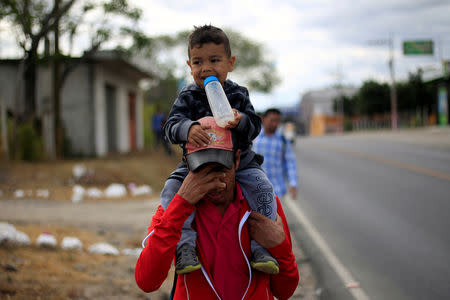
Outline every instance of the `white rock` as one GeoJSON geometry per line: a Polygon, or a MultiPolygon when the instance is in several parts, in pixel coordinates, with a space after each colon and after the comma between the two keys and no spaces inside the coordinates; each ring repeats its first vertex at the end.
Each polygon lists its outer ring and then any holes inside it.
{"type": "Polygon", "coordinates": [[[25,192],[23,190],[19,189],[15,191],[14,192],[14,197],[17,198],[23,198],[25,196],[25,192]]]}
{"type": "Polygon", "coordinates": [[[88,252],[94,254],[113,255],[119,255],[119,251],[113,246],[107,243],[98,243],[90,246],[88,252]]]}
{"type": "Polygon", "coordinates": [[[50,194],[49,191],[50,190],[44,189],[39,189],[36,191],[36,195],[37,197],[48,198],[50,194]]]}
{"type": "Polygon", "coordinates": [[[86,174],[87,170],[85,166],[81,164],[78,164],[73,167],[72,172],[75,179],[78,179],[82,177],[86,174]]]}
{"type": "Polygon", "coordinates": [[[61,248],[65,250],[76,250],[81,251],[82,249],[83,244],[82,243],[78,238],[74,237],[64,237],[61,243],[61,248]]]}
{"type": "Polygon", "coordinates": [[[87,188],[86,194],[88,197],[95,198],[99,198],[103,196],[103,192],[100,189],[96,188],[89,188],[88,190],[87,188]]]}
{"type": "Polygon", "coordinates": [[[48,233],[43,233],[39,235],[37,239],[37,245],[41,247],[50,248],[56,248],[57,244],[56,238],[52,235],[48,233]]]}
{"type": "Polygon", "coordinates": [[[8,223],[0,223],[0,245],[2,244],[6,244],[15,246],[30,245],[30,240],[28,236],[24,233],[20,231],[17,231],[15,227],[12,225],[8,223]]]}
{"type": "Polygon", "coordinates": [[[19,231],[16,231],[15,239],[14,243],[20,246],[27,246],[31,244],[30,237],[29,239],[28,235],[23,232],[19,231]]]}
{"type": "Polygon", "coordinates": [[[72,202],[74,203],[78,203],[83,201],[84,193],[85,195],[85,190],[82,186],[78,185],[75,185],[72,190],[72,202]]]}
{"type": "Polygon", "coordinates": [[[127,191],[125,186],[122,184],[113,183],[108,186],[104,192],[106,197],[111,198],[118,197],[122,197],[127,195],[127,191]]]}
{"type": "Polygon", "coordinates": [[[0,232],[4,230],[14,230],[14,231],[16,230],[14,226],[12,224],[4,222],[0,222],[0,232]]]}
{"type": "Polygon", "coordinates": [[[150,186],[146,185],[140,185],[142,186],[135,187],[131,192],[133,196],[144,195],[148,195],[152,193],[152,190],[150,186]]]}
{"type": "Polygon", "coordinates": [[[127,249],[123,249],[122,252],[123,255],[139,257],[140,253],[142,252],[142,248],[125,248],[127,249]]]}
{"type": "Polygon", "coordinates": [[[16,232],[16,230],[14,226],[8,223],[2,223],[4,222],[0,223],[0,245],[8,242],[14,240],[16,232]]]}

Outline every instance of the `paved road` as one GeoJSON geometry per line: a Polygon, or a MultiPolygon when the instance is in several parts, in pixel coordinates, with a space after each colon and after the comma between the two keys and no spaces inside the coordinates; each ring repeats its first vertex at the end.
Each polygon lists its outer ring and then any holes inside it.
{"type": "MultiPolygon", "coordinates": [[[[382,135],[376,134],[314,138],[299,138],[295,146],[299,165],[300,194],[296,202],[337,257],[353,276],[370,299],[450,299],[450,130],[435,129],[382,135]]],[[[317,267],[319,277],[324,288],[323,299],[352,299],[342,281],[336,279],[336,274],[329,266],[325,258],[311,240],[310,235],[299,225],[296,231],[317,267]]]]}

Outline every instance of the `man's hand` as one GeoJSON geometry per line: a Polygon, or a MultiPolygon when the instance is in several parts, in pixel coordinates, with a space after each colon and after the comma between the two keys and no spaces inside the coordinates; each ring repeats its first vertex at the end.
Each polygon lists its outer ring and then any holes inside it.
{"type": "Polygon", "coordinates": [[[189,142],[198,147],[205,146],[209,144],[210,142],[210,137],[206,132],[204,129],[207,129],[211,127],[209,126],[202,126],[198,124],[195,124],[190,127],[188,134],[188,142],[189,142]]]}
{"type": "Polygon", "coordinates": [[[296,187],[290,186],[289,188],[289,192],[293,200],[295,200],[297,195],[297,191],[296,187]]]}
{"type": "Polygon", "coordinates": [[[233,108],[232,110],[233,110],[234,115],[234,119],[233,121],[229,121],[225,128],[232,129],[230,128],[235,128],[239,123],[242,117],[241,113],[237,110],[233,108]]]}
{"type": "Polygon", "coordinates": [[[213,166],[208,166],[195,173],[190,171],[184,180],[178,192],[180,196],[190,203],[194,205],[201,199],[209,192],[214,190],[218,190],[225,189],[226,185],[223,181],[225,177],[225,173],[221,172],[211,172],[213,166]]]}
{"type": "Polygon", "coordinates": [[[267,249],[280,245],[285,239],[285,235],[281,219],[278,214],[276,221],[274,221],[259,213],[252,210],[248,220],[249,227],[249,231],[251,238],[258,242],[262,246],[267,249]]]}

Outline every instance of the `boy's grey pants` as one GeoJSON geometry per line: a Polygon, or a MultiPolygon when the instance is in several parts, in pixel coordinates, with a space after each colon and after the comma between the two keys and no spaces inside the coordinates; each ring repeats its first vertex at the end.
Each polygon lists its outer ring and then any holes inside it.
{"type": "MultiPolygon", "coordinates": [[[[239,169],[236,172],[236,179],[242,190],[243,194],[252,210],[256,211],[275,221],[277,215],[276,200],[273,192],[273,188],[271,183],[262,169],[258,166],[239,169]]],[[[188,169],[185,167],[178,167],[169,177],[161,193],[161,206],[166,209],[182,184],[182,180],[188,175],[188,169]]],[[[196,246],[196,232],[192,229],[191,225],[194,218],[195,212],[193,212],[184,223],[180,240],[177,247],[179,247],[184,244],[188,244],[194,247],[196,246]]],[[[252,253],[257,248],[264,248],[252,239],[251,246],[252,253]]]]}

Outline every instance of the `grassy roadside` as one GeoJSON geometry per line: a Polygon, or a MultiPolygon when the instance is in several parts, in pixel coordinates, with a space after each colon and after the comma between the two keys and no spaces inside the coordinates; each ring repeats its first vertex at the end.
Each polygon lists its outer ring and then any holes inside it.
{"type": "MultiPolygon", "coordinates": [[[[155,194],[159,194],[167,177],[175,168],[181,158],[181,151],[176,151],[176,155],[170,156],[166,155],[162,150],[158,150],[124,155],[111,155],[105,158],[38,162],[34,163],[22,162],[1,162],[0,167],[0,199],[12,199],[16,190],[21,189],[27,194],[34,193],[26,198],[36,197],[35,192],[38,189],[47,189],[50,193],[49,199],[57,201],[70,201],[74,184],[79,184],[85,188],[96,187],[103,190],[111,183],[121,183],[126,185],[132,183],[138,185],[147,184],[152,188],[155,194]],[[72,172],[73,167],[78,164],[83,164],[87,169],[89,174],[77,180],[74,179],[72,172]]],[[[115,200],[125,200],[129,198],[121,198],[115,200]]]]}
{"type": "MultiPolygon", "coordinates": [[[[166,291],[170,288],[163,286],[160,291],[150,294],[146,294],[139,290],[134,281],[134,266],[137,258],[133,256],[106,256],[90,254],[87,250],[90,245],[100,242],[107,242],[121,249],[139,247],[143,232],[117,232],[91,228],[80,228],[57,224],[43,220],[37,223],[23,222],[11,222],[18,230],[27,234],[32,242],[32,246],[12,247],[0,246],[0,299],[149,299],[164,299],[166,291]],[[35,245],[38,235],[44,231],[53,234],[59,243],[66,236],[73,236],[79,238],[83,244],[83,251],[66,251],[59,248],[53,249],[42,249],[35,245]]],[[[79,184],[86,188],[95,187],[103,190],[111,183],[134,184],[138,185],[147,184],[153,188],[153,198],[158,195],[167,177],[180,161],[181,153],[168,157],[163,150],[122,155],[113,155],[100,159],[92,159],[39,162],[35,163],[9,162],[0,164],[0,206],[3,199],[15,199],[14,191],[18,189],[34,192],[38,189],[48,189],[50,193],[49,201],[71,201],[73,184],[79,184]],[[91,173],[77,181],[73,179],[72,170],[75,164],[83,164],[91,173]]],[[[85,201],[123,201],[140,199],[130,196],[121,198],[95,199],[85,198],[85,201]]],[[[40,199],[34,195],[24,197],[30,199],[40,199]]],[[[0,222],[8,222],[7,218],[0,222]]],[[[164,285],[170,285],[169,281],[164,285]]]]}

